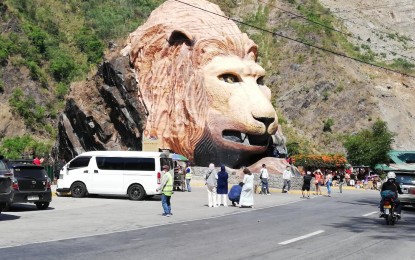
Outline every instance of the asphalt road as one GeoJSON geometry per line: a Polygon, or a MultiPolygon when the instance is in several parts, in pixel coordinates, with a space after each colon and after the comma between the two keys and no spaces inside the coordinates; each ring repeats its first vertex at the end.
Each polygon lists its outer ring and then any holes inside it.
{"type": "Polygon", "coordinates": [[[132,202],[124,199],[106,198],[90,198],[84,199],[56,198],[56,208],[46,211],[34,211],[15,208],[5,216],[0,216],[2,228],[13,232],[12,242],[4,240],[4,235],[10,232],[2,232],[3,237],[0,241],[0,259],[10,259],[138,259],[311,259],[415,259],[415,211],[412,207],[403,211],[403,219],[394,226],[385,225],[384,220],[377,217],[379,193],[370,191],[347,191],[342,194],[334,193],[333,197],[315,196],[308,200],[300,199],[298,194],[275,194],[271,196],[256,195],[256,209],[241,209],[232,207],[208,208],[204,205],[205,193],[204,188],[197,188],[191,193],[176,193],[173,202],[174,217],[168,218],[160,216],[161,208],[158,199],[141,202],[132,202]],[[48,216],[56,220],[52,224],[44,226],[44,235],[40,240],[38,236],[40,227],[33,228],[29,226],[22,227],[23,223],[32,223],[32,219],[44,218],[49,221],[48,216]],[[27,235],[18,236],[19,232],[27,235]],[[10,223],[11,231],[6,225],[10,223]]]}

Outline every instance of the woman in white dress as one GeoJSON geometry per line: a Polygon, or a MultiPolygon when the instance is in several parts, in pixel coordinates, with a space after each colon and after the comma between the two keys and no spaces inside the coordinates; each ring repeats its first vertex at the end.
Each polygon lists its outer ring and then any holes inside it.
{"type": "Polygon", "coordinates": [[[208,206],[211,207],[218,207],[216,199],[217,199],[217,183],[218,175],[216,169],[215,171],[215,166],[212,162],[209,166],[205,175],[205,179],[208,193],[208,206]]]}
{"type": "Polygon", "coordinates": [[[250,208],[254,205],[254,200],[253,196],[254,192],[253,188],[254,186],[254,176],[247,167],[243,170],[244,176],[242,190],[240,198],[239,204],[241,208],[247,207],[250,208]]]}

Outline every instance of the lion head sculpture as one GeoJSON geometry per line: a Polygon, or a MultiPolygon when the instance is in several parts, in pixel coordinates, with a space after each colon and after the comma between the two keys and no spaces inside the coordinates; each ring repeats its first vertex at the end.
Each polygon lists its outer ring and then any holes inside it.
{"type": "Polygon", "coordinates": [[[270,101],[271,93],[268,87],[264,85],[265,70],[255,62],[258,54],[257,46],[246,34],[241,32],[233,21],[225,18],[218,6],[203,0],[187,0],[183,1],[167,1],[154,11],[145,24],[129,35],[126,48],[122,51],[129,53],[131,64],[136,72],[139,86],[139,96],[146,105],[148,112],[145,129],[149,131],[156,131],[163,147],[184,155],[199,165],[206,165],[211,162],[227,165],[231,167],[249,163],[264,155],[278,127],[276,112],[270,101]]]}

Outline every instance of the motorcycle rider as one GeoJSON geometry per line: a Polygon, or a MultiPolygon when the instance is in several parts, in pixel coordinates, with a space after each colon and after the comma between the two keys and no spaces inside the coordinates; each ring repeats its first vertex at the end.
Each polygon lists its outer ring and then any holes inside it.
{"type": "MultiPolygon", "coordinates": [[[[395,207],[395,212],[396,216],[400,219],[401,211],[401,206],[400,202],[398,198],[398,193],[403,195],[400,185],[396,183],[396,174],[393,172],[388,172],[387,176],[388,180],[384,183],[383,184],[381,188],[381,192],[386,191],[384,190],[389,190],[395,193],[394,201],[395,207]]],[[[383,203],[384,199],[382,198],[380,202],[380,210],[381,212],[379,217],[383,217],[384,215],[384,210],[383,203]]]]}

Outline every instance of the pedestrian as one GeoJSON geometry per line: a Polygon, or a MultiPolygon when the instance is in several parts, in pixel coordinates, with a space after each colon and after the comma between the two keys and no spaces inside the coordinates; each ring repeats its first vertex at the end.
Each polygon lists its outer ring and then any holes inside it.
{"type": "Polygon", "coordinates": [[[333,176],[332,176],[331,172],[328,172],[328,173],[325,178],[325,184],[327,188],[328,197],[331,197],[331,190],[332,180],[333,176]]]}
{"type": "Polygon", "coordinates": [[[260,176],[262,187],[261,191],[265,196],[265,194],[270,195],[268,184],[269,174],[268,172],[265,163],[264,165],[263,163],[262,168],[260,171],[260,176]]]}
{"type": "Polygon", "coordinates": [[[215,169],[215,164],[211,163],[205,175],[205,179],[208,193],[208,206],[211,207],[218,207],[217,202],[217,181],[218,177],[217,173],[215,169]]]}
{"type": "Polygon", "coordinates": [[[41,162],[39,158],[37,157],[39,156],[35,156],[35,158],[33,160],[33,164],[37,165],[38,166],[42,165],[41,164],[41,162]]]}
{"type": "Polygon", "coordinates": [[[344,184],[344,182],[345,176],[344,171],[341,171],[339,174],[339,179],[338,177],[339,181],[339,190],[341,194],[342,192],[342,188],[344,184]]]}
{"type": "Polygon", "coordinates": [[[168,217],[172,216],[173,215],[171,211],[171,197],[173,193],[173,178],[170,172],[170,168],[167,164],[162,167],[163,171],[162,169],[163,176],[160,184],[156,191],[161,191],[161,201],[164,212],[162,215],[168,217]]]}
{"type": "Polygon", "coordinates": [[[310,171],[307,171],[305,175],[303,177],[302,194],[302,198],[305,198],[305,191],[307,191],[307,199],[310,199],[310,190],[311,182],[312,178],[311,173],[310,171]]]}
{"type": "Polygon", "coordinates": [[[322,195],[321,188],[320,188],[322,176],[322,174],[319,168],[318,170],[317,170],[313,173],[314,175],[315,180],[316,194],[314,195],[322,195]]]}
{"type": "Polygon", "coordinates": [[[54,168],[54,172],[55,182],[59,179],[60,172],[62,168],[63,168],[65,164],[65,160],[63,158],[59,158],[61,159],[58,159],[56,163],[54,168]]]}
{"type": "Polygon", "coordinates": [[[185,177],[187,189],[188,192],[191,192],[191,188],[190,183],[193,176],[193,172],[190,166],[190,161],[189,163],[188,161],[187,166],[185,170],[185,177]]]}
{"type": "Polygon", "coordinates": [[[241,209],[242,208],[252,208],[254,204],[253,192],[254,180],[254,176],[248,168],[244,168],[243,173],[244,173],[244,177],[242,183],[242,189],[239,204],[241,209]]]}
{"type": "Polygon", "coordinates": [[[218,174],[217,187],[217,198],[218,206],[222,205],[226,207],[228,206],[227,204],[228,184],[228,173],[227,173],[224,165],[221,166],[221,170],[218,174]]]}
{"type": "Polygon", "coordinates": [[[282,193],[288,193],[286,192],[290,191],[291,185],[291,176],[292,178],[291,166],[287,165],[286,168],[286,169],[283,173],[283,179],[284,183],[283,184],[282,193]],[[287,187],[287,190],[284,189],[287,187]]]}
{"type": "Polygon", "coordinates": [[[236,203],[239,203],[240,199],[241,192],[242,190],[242,186],[240,185],[233,185],[230,190],[228,196],[229,200],[231,201],[233,206],[236,206],[236,203]]]}

